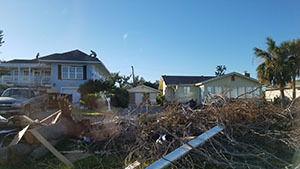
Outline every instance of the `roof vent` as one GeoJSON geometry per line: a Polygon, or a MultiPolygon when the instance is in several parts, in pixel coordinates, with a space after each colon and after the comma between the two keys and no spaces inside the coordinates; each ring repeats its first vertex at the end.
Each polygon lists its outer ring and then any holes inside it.
{"type": "Polygon", "coordinates": [[[245,70],[242,74],[247,77],[250,77],[250,73],[249,73],[246,71],[245,70]]]}

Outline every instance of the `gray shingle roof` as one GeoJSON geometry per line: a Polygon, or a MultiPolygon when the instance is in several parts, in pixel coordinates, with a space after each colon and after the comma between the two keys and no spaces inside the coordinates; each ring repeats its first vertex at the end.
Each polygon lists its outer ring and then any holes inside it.
{"type": "Polygon", "coordinates": [[[36,59],[31,60],[21,59],[15,59],[11,60],[4,63],[37,63],[36,59]]]}
{"type": "Polygon", "coordinates": [[[174,84],[178,85],[185,84],[193,84],[200,83],[200,82],[208,80],[212,78],[215,78],[215,76],[169,76],[163,75],[162,77],[166,85],[174,84]]]}
{"type": "Polygon", "coordinates": [[[79,50],[75,50],[71,51],[63,53],[57,53],[45,56],[39,58],[39,60],[64,60],[81,61],[101,61],[98,58],[94,57],[91,56],[79,50]]]}

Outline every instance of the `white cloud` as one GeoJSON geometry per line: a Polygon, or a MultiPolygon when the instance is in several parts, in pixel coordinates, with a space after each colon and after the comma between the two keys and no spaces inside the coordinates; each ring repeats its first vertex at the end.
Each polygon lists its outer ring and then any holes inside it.
{"type": "Polygon", "coordinates": [[[128,33],[124,33],[126,34],[123,34],[123,38],[124,40],[128,38],[128,33]]]}

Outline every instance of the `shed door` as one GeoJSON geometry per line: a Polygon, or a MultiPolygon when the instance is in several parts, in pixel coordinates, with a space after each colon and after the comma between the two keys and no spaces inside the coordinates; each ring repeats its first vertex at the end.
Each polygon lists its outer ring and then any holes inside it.
{"type": "Polygon", "coordinates": [[[72,101],[73,105],[75,103],[79,103],[80,101],[80,93],[77,92],[78,88],[62,88],[62,89],[61,93],[66,94],[71,94],[72,96],[72,101]]]}
{"type": "Polygon", "coordinates": [[[141,93],[135,93],[135,103],[137,104],[141,104],[143,101],[143,94],[141,93]]]}

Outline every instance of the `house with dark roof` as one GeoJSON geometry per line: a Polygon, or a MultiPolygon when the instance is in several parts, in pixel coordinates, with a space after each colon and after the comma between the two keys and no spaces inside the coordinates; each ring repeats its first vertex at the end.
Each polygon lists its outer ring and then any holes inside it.
{"type": "Polygon", "coordinates": [[[160,82],[159,89],[162,90],[166,100],[170,102],[175,101],[183,103],[188,101],[193,100],[197,102],[203,102],[208,95],[222,95],[231,98],[236,98],[241,95],[241,98],[248,98],[259,97],[261,94],[261,89],[259,89],[254,92],[248,94],[246,93],[255,89],[260,86],[259,82],[255,79],[250,77],[249,73],[241,74],[236,72],[232,72],[221,76],[172,76],[162,75],[160,82]]]}
{"type": "Polygon", "coordinates": [[[60,53],[56,53],[40,57],[37,54],[36,58],[27,60],[21,59],[16,59],[0,63],[0,70],[5,73],[0,76],[0,84],[11,86],[34,87],[43,87],[48,89],[52,89],[58,92],[68,94],[72,94],[73,103],[78,103],[80,99],[80,95],[77,91],[80,85],[84,83],[90,79],[96,80],[97,79],[104,79],[110,76],[110,72],[108,70],[100,60],[94,55],[89,55],[79,50],[68,51],[70,52],[60,53]]]}

